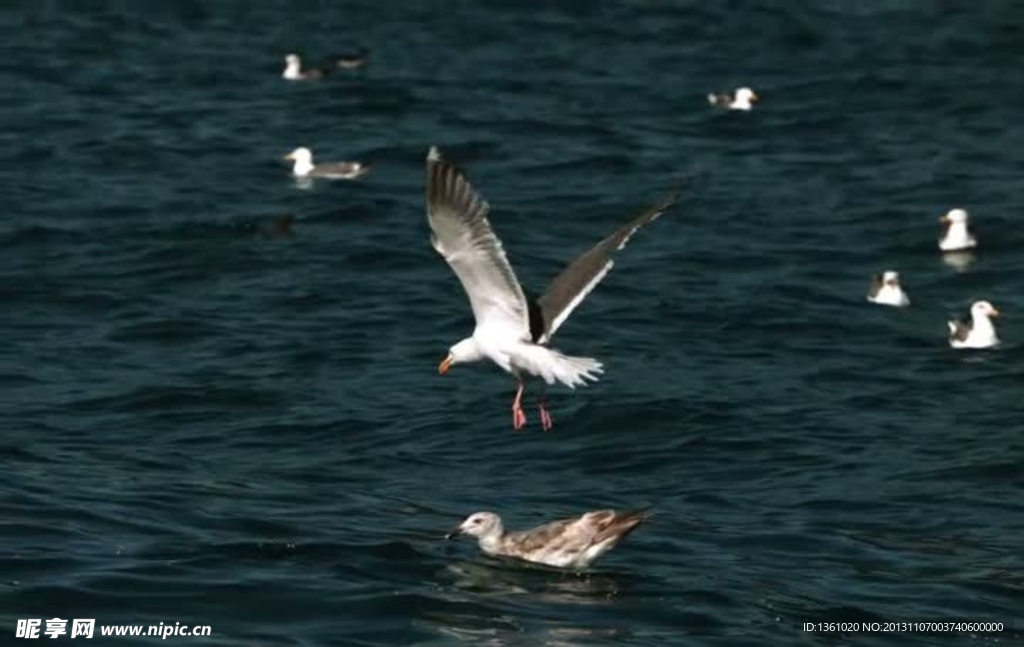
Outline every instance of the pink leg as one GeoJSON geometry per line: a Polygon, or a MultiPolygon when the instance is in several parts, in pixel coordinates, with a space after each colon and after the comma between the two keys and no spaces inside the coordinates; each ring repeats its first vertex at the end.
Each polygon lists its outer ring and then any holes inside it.
{"type": "Polygon", "coordinates": [[[519,381],[515,398],[512,405],[513,423],[514,429],[519,430],[526,424],[526,418],[521,406],[521,400],[524,389],[524,385],[522,381],[519,381]]]}
{"type": "Polygon", "coordinates": [[[551,430],[553,426],[553,421],[550,413],[547,407],[546,395],[542,394],[538,404],[543,429],[545,432],[551,430]]]}

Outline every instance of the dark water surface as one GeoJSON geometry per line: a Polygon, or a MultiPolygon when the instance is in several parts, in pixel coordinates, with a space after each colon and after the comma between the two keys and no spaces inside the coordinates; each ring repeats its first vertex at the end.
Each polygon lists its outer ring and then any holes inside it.
{"type": "MultiPolygon", "coordinates": [[[[4,203],[0,229],[0,635],[12,637],[17,618],[96,618],[98,624],[205,624],[213,628],[207,639],[168,638],[167,645],[819,645],[838,640],[802,631],[801,622],[826,620],[1017,619],[1018,631],[1000,636],[850,635],[839,644],[1019,643],[1024,605],[1024,257],[1024,7],[1020,3],[824,2],[798,11],[787,3],[621,2],[397,3],[107,3],[104,11],[51,2],[8,4],[0,11],[0,180],[4,203]],[[429,246],[423,201],[423,158],[432,143],[470,170],[524,283],[539,290],[567,258],[603,236],[681,176],[689,181],[681,206],[638,235],[607,279],[559,333],[558,348],[605,361],[605,379],[580,392],[552,391],[555,432],[541,434],[531,397],[525,434],[510,429],[511,380],[492,366],[460,366],[441,379],[435,365],[473,323],[455,277],[429,246]],[[491,508],[518,528],[592,508],[654,504],[652,520],[583,576],[486,560],[469,541],[445,545],[442,533],[469,512],[491,508]],[[311,146],[321,159],[370,159],[377,165],[366,181],[297,187],[277,160],[297,145],[311,146]],[[945,320],[985,297],[1002,310],[1000,350],[956,353],[945,345],[945,320]],[[282,55],[294,49],[315,58],[362,45],[372,49],[370,66],[314,85],[281,81],[282,55]],[[945,263],[936,250],[937,218],[954,205],[971,210],[982,248],[965,268],[945,263]],[[871,271],[899,269],[914,305],[905,311],[869,306],[863,296],[871,271]],[[705,92],[751,84],[764,100],[750,115],[710,111],[705,92]],[[292,235],[276,236],[267,227],[284,212],[298,218],[292,235]]],[[[96,637],[96,644],[138,645],[140,640],[96,637]]]]}

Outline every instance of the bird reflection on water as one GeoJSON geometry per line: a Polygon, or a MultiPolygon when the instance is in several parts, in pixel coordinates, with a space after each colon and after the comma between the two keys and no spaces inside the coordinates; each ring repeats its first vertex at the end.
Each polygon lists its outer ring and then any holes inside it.
{"type": "Polygon", "coordinates": [[[615,640],[628,635],[623,629],[610,627],[596,628],[558,626],[560,627],[543,627],[534,631],[523,628],[518,628],[502,631],[495,629],[481,631],[450,627],[440,628],[439,631],[447,637],[486,647],[513,647],[542,645],[548,647],[581,647],[595,644],[598,639],[612,644],[615,640]]]}
{"type": "Polygon", "coordinates": [[[455,579],[452,585],[455,589],[486,595],[528,594],[540,600],[553,603],[596,604],[612,599],[627,585],[631,575],[607,571],[578,573],[507,558],[482,557],[478,560],[453,563],[445,568],[455,579]]]}
{"type": "Polygon", "coordinates": [[[433,611],[424,620],[432,629],[446,636],[480,645],[508,646],[517,645],[588,645],[600,640],[614,640],[623,634],[623,628],[601,624],[589,625],[582,621],[578,606],[611,605],[622,592],[627,592],[638,587],[635,575],[607,570],[579,573],[508,559],[483,556],[476,560],[455,562],[444,567],[438,578],[449,583],[436,595],[458,605],[453,613],[433,611]],[[527,626],[513,621],[500,610],[509,604],[518,604],[521,597],[550,608],[552,613],[527,626]],[[490,612],[481,614],[475,605],[486,605],[490,612]]]}
{"type": "Polygon", "coordinates": [[[976,259],[974,251],[954,251],[944,253],[941,257],[944,264],[958,272],[965,272],[976,259]]]}

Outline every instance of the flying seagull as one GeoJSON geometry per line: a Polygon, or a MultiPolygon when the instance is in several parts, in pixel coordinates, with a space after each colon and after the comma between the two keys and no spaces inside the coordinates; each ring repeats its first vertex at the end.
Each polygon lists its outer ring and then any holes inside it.
{"type": "Polygon", "coordinates": [[[323,163],[314,165],[312,151],[305,147],[298,147],[282,159],[293,162],[293,175],[298,178],[357,179],[368,173],[370,169],[370,164],[353,161],[333,162],[323,163]]]}
{"type": "Polygon", "coordinates": [[[445,537],[449,539],[460,534],[466,534],[477,537],[480,549],[486,554],[493,556],[506,556],[557,567],[581,569],[586,567],[597,558],[615,546],[640,524],[645,518],[644,513],[639,511],[619,512],[612,510],[600,510],[586,513],[579,517],[554,521],[527,531],[517,532],[505,532],[500,516],[491,512],[478,512],[471,515],[459,526],[445,537]]]}
{"type": "MultiPolygon", "coordinates": [[[[520,430],[527,422],[521,406],[525,375],[539,376],[548,384],[561,383],[571,388],[597,380],[602,370],[601,363],[592,358],[567,356],[547,346],[554,333],[613,266],[612,255],[623,247],[638,229],[656,219],[675,202],[678,193],[674,190],[569,264],[536,301],[528,300],[487,217],[489,206],[475,191],[461,170],[442,159],[437,147],[431,147],[426,162],[426,198],[432,245],[446,260],[460,280],[467,294],[476,322],[473,334],[454,345],[439,366],[439,373],[445,374],[453,365],[489,359],[516,378],[517,390],[512,406],[513,427],[520,430]]],[[[543,391],[538,404],[543,430],[548,431],[553,425],[543,391]]]]}

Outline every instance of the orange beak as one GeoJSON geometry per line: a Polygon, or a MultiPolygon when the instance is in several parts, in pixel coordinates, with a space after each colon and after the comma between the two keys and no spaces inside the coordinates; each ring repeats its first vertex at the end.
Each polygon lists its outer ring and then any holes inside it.
{"type": "Polygon", "coordinates": [[[438,373],[442,375],[446,373],[450,368],[452,364],[453,357],[449,355],[438,365],[438,373]]]}
{"type": "Polygon", "coordinates": [[[995,317],[1001,316],[999,310],[994,307],[993,307],[990,312],[990,316],[995,317]]]}

